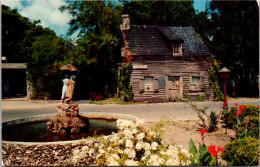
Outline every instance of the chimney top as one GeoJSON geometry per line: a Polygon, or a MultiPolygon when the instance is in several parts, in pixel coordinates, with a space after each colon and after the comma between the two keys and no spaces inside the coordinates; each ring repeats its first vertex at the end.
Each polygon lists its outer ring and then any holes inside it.
{"type": "Polygon", "coordinates": [[[120,25],[120,29],[123,31],[131,29],[130,28],[130,19],[128,14],[123,14],[122,17],[122,24],[120,25]]]}
{"type": "Polygon", "coordinates": [[[126,18],[129,17],[129,14],[124,14],[123,13],[122,18],[126,18]]]}

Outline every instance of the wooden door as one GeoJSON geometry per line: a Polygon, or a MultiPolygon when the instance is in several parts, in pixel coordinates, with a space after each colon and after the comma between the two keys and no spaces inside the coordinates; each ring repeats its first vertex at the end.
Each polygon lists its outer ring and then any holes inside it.
{"type": "Polygon", "coordinates": [[[168,101],[177,101],[182,99],[182,77],[180,76],[168,76],[167,81],[167,95],[168,101]]]}

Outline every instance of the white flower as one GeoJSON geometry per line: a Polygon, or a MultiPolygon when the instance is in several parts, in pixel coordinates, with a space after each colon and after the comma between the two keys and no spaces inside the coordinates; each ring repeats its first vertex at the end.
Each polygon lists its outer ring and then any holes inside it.
{"type": "Polygon", "coordinates": [[[112,154],[111,157],[112,158],[117,161],[118,160],[121,158],[116,154],[112,154]]]}
{"type": "Polygon", "coordinates": [[[152,150],[156,150],[158,146],[158,143],[157,142],[153,142],[151,145],[152,150]]]}
{"type": "Polygon", "coordinates": [[[133,121],[127,120],[118,119],[116,122],[117,122],[117,126],[119,130],[123,130],[127,128],[131,128],[130,129],[137,127],[136,126],[133,121]]]}
{"type": "Polygon", "coordinates": [[[92,147],[88,152],[90,156],[95,152],[93,151],[95,151],[92,147]]]}
{"type": "Polygon", "coordinates": [[[113,149],[111,146],[107,148],[110,153],[113,149]]]}
{"type": "Polygon", "coordinates": [[[119,136],[116,134],[112,135],[111,135],[109,139],[110,142],[113,143],[117,143],[119,139],[119,136]]]}
{"type": "Polygon", "coordinates": [[[76,155],[80,153],[80,150],[79,149],[75,149],[73,152],[74,155],[76,155]]]}
{"type": "Polygon", "coordinates": [[[88,146],[84,146],[80,149],[82,149],[82,151],[88,151],[89,147],[88,146]]]}
{"type": "Polygon", "coordinates": [[[165,151],[161,151],[159,152],[163,155],[166,155],[166,152],[165,151]]]}
{"type": "Polygon", "coordinates": [[[106,152],[102,149],[99,149],[99,153],[102,154],[106,152]]]}
{"type": "Polygon", "coordinates": [[[156,133],[152,131],[148,133],[150,134],[149,135],[155,138],[156,137],[156,133]]]}
{"type": "Polygon", "coordinates": [[[146,150],[144,154],[146,156],[150,156],[151,155],[151,151],[150,150],[146,150]]]}
{"type": "Polygon", "coordinates": [[[157,154],[153,154],[153,156],[152,154],[147,162],[147,165],[157,166],[161,165],[158,163],[159,156],[157,154]]]}
{"type": "Polygon", "coordinates": [[[133,150],[128,148],[124,150],[124,152],[129,158],[133,158],[133,160],[136,156],[136,152],[133,150]]]}
{"type": "Polygon", "coordinates": [[[162,158],[158,158],[158,161],[159,165],[163,165],[165,162],[166,161],[162,158]]]}
{"type": "Polygon", "coordinates": [[[138,142],[135,147],[137,150],[141,150],[142,148],[142,144],[143,146],[142,142],[138,142]]]}
{"type": "Polygon", "coordinates": [[[132,130],[132,134],[135,134],[139,131],[135,128],[133,129],[132,130]]]}
{"type": "Polygon", "coordinates": [[[166,161],[166,165],[169,166],[174,166],[179,165],[179,161],[176,159],[170,158],[166,161]]]}
{"type": "Polygon", "coordinates": [[[123,132],[124,136],[129,139],[132,139],[134,137],[132,133],[129,129],[125,129],[123,132]]]}
{"type": "Polygon", "coordinates": [[[120,139],[119,141],[118,139],[118,144],[123,144],[124,143],[124,139],[120,139]]]}
{"type": "Polygon", "coordinates": [[[107,166],[119,166],[119,163],[118,162],[114,160],[110,160],[110,162],[109,160],[107,166]]]}
{"type": "Polygon", "coordinates": [[[177,147],[181,149],[183,148],[182,145],[178,145],[177,147]]]}
{"type": "Polygon", "coordinates": [[[174,154],[178,154],[178,150],[177,147],[171,146],[170,145],[166,151],[166,154],[170,156],[174,154]]]}
{"type": "Polygon", "coordinates": [[[190,152],[189,154],[188,150],[184,149],[181,149],[181,153],[185,154],[186,156],[190,157],[190,152]]]}
{"type": "Polygon", "coordinates": [[[77,162],[80,158],[80,156],[76,155],[75,154],[72,158],[72,162],[74,163],[78,163],[77,162]]]}
{"type": "Polygon", "coordinates": [[[132,141],[128,139],[126,139],[126,148],[133,148],[134,146],[132,141]]]}
{"type": "Polygon", "coordinates": [[[145,133],[141,133],[137,135],[137,140],[143,140],[144,136],[145,138],[145,133]]]}
{"type": "Polygon", "coordinates": [[[137,126],[141,126],[145,123],[145,119],[139,119],[136,123],[137,126]]]}
{"type": "Polygon", "coordinates": [[[128,159],[125,161],[125,165],[128,166],[139,166],[138,161],[134,161],[133,159],[128,159]]]}
{"type": "Polygon", "coordinates": [[[145,143],[144,146],[144,150],[151,150],[151,145],[149,143],[145,143]]]}

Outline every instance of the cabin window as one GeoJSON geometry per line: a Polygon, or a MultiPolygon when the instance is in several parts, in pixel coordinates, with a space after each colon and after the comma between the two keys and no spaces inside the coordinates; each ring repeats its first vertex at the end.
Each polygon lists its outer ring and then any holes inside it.
{"type": "Polygon", "coordinates": [[[153,91],[154,89],[153,81],[153,77],[144,77],[144,91],[153,91]]]}
{"type": "Polygon", "coordinates": [[[192,80],[191,87],[192,85],[191,89],[195,90],[196,89],[200,89],[200,86],[201,80],[200,76],[192,76],[192,80]]]}
{"type": "Polygon", "coordinates": [[[173,46],[173,55],[175,56],[182,55],[182,43],[178,42],[180,43],[174,43],[173,46]]]}
{"type": "Polygon", "coordinates": [[[153,91],[154,92],[158,92],[159,90],[158,78],[155,76],[145,76],[141,78],[139,82],[139,89],[140,93],[153,91]]]}
{"type": "Polygon", "coordinates": [[[180,77],[178,76],[169,76],[168,79],[170,83],[170,89],[178,89],[180,85],[180,77]]]}

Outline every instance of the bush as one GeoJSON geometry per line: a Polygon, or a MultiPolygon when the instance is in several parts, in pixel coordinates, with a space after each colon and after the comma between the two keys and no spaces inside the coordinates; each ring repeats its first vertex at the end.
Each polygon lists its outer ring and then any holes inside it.
{"type": "MultiPolygon", "coordinates": [[[[237,108],[234,106],[225,114],[223,114],[224,121],[226,125],[228,128],[232,128],[233,124],[236,124],[237,122],[236,113],[237,108]]],[[[255,105],[246,104],[245,107],[245,109],[239,117],[239,120],[242,121],[243,121],[246,116],[249,115],[251,117],[255,117],[253,116],[259,117],[259,110],[257,106],[255,105]]]]}
{"type": "MultiPolygon", "coordinates": [[[[254,117],[249,117],[249,122],[247,126],[247,130],[249,131],[246,133],[252,137],[257,138],[259,138],[259,117],[257,116],[252,116],[254,117]]],[[[246,123],[245,118],[241,123],[239,129],[240,134],[242,132],[243,132],[246,127],[246,123]]]]}
{"type": "Polygon", "coordinates": [[[246,165],[258,165],[259,155],[259,139],[249,138],[251,137],[247,137],[243,139],[237,139],[233,141],[226,144],[224,148],[225,152],[221,154],[222,159],[227,160],[225,161],[229,162],[233,161],[232,165],[237,165],[241,166],[246,165]]]}
{"type": "Polygon", "coordinates": [[[122,65],[122,69],[120,73],[120,77],[118,79],[118,84],[120,92],[120,97],[123,97],[125,102],[131,102],[134,96],[133,92],[132,91],[133,87],[131,83],[130,82],[131,75],[132,69],[132,64],[131,62],[129,63],[123,63],[122,65]]]}
{"type": "Polygon", "coordinates": [[[205,106],[201,108],[200,108],[196,105],[193,103],[188,101],[188,103],[192,108],[193,111],[197,112],[199,120],[201,121],[197,123],[203,128],[206,129],[207,132],[212,132],[217,130],[217,126],[219,122],[220,116],[221,113],[220,112],[217,116],[216,114],[217,113],[213,111],[212,110],[210,114],[207,114],[207,110],[209,106],[205,106]]]}
{"type": "Polygon", "coordinates": [[[180,145],[176,146],[164,144],[161,134],[162,134],[163,130],[162,128],[165,126],[164,122],[159,122],[152,128],[146,128],[143,126],[144,120],[140,120],[135,123],[129,120],[118,119],[116,122],[118,129],[118,133],[112,133],[112,135],[106,136],[100,136],[94,139],[93,138],[85,142],[91,143],[92,147],[84,146],[81,148],[74,148],[72,156],[70,160],[74,165],[79,166],[93,165],[106,166],[163,166],[175,166],[190,165],[190,153],[180,145]],[[90,164],[85,160],[91,159],[91,161],[97,163],[90,164]]]}

